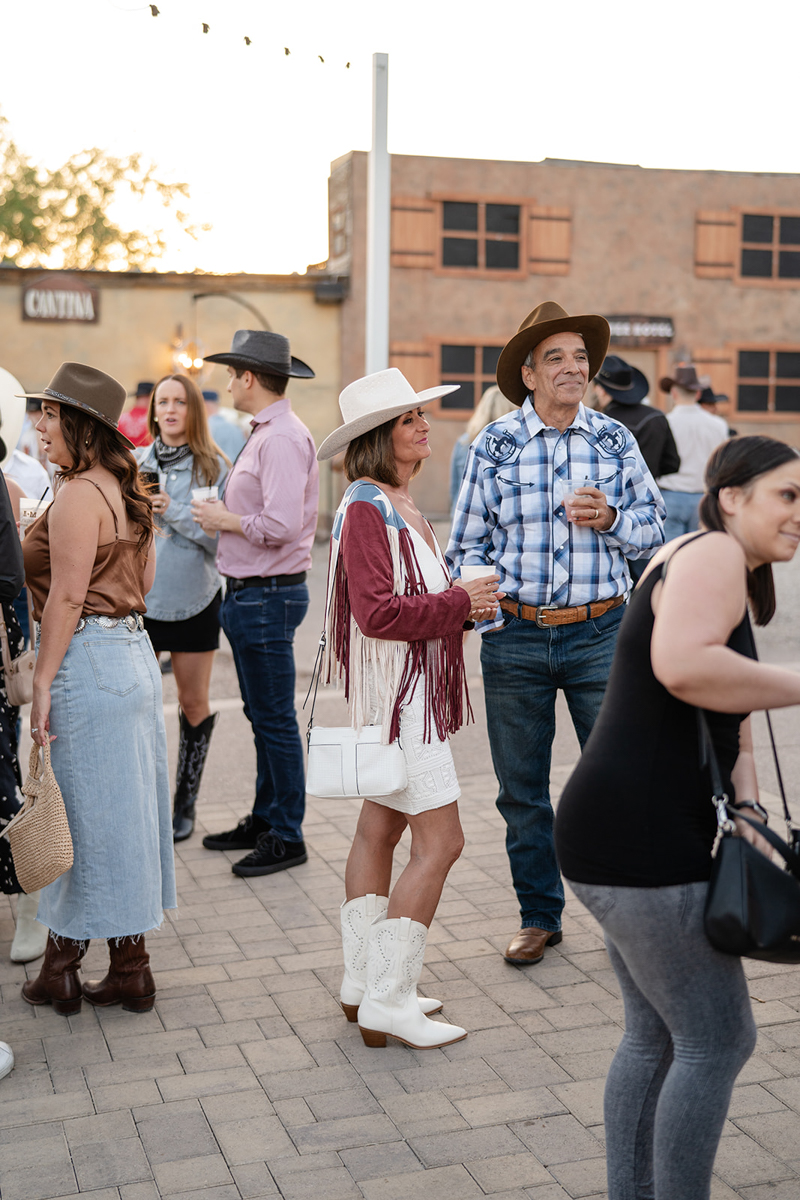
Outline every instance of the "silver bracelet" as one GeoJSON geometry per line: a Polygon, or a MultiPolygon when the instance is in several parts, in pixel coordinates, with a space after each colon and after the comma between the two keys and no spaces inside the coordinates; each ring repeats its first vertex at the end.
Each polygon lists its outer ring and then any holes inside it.
{"type": "Polygon", "coordinates": [[[748,808],[752,810],[761,818],[764,824],[768,824],[768,815],[767,811],[758,801],[752,800],[742,800],[733,802],[732,807],[736,810],[748,808]]]}

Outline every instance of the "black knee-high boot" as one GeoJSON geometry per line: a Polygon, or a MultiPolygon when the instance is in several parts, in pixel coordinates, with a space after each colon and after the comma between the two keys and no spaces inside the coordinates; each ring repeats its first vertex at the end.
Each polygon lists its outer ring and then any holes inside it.
{"type": "Polygon", "coordinates": [[[175,843],[189,838],[194,829],[196,801],[213,730],[219,714],[212,714],[195,727],[191,725],[182,711],[180,717],[180,738],[178,762],[173,809],[173,836],[175,843]]]}

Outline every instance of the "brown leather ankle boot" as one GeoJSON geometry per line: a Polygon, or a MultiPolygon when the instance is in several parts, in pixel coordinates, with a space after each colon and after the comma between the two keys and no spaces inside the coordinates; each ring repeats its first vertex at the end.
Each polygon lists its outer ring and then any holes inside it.
{"type": "Polygon", "coordinates": [[[77,942],[67,938],[55,937],[50,932],[45,950],[44,959],[38,977],[27,981],[22,988],[22,996],[31,1005],[52,1004],[55,1011],[63,1015],[71,1015],[80,1012],[82,995],[78,969],[81,960],[85,953],[88,942],[77,942]]]}
{"type": "Polygon", "coordinates": [[[83,995],[93,1006],[110,1006],[120,1003],[127,1012],[146,1012],[153,1008],[156,991],[154,979],[149,964],[149,955],[146,949],[144,936],[109,939],[110,963],[108,974],[102,981],[91,981],[83,983],[83,995]]]}

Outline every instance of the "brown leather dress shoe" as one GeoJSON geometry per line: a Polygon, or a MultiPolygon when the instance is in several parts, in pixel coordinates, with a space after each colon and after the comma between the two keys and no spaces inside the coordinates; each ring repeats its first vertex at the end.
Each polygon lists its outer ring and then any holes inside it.
{"type": "Polygon", "coordinates": [[[505,960],[516,965],[532,965],[541,961],[544,955],[545,946],[559,944],[562,940],[562,931],[551,932],[534,927],[522,927],[509,944],[505,952],[505,960]]]}

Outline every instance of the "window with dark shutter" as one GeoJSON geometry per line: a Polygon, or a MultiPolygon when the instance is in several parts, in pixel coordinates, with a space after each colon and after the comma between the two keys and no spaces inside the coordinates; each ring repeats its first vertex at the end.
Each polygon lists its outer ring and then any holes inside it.
{"type": "Polygon", "coordinates": [[[485,391],[496,383],[496,367],[503,345],[458,344],[440,344],[440,383],[445,384],[459,384],[459,390],[441,398],[439,403],[440,411],[467,416],[474,408],[485,391]]]}
{"type": "Polygon", "coordinates": [[[440,269],[446,271],[460,271],[477,275],[519,275],[524,267],[522,246],[523,204],[488,201],[441,199],[440,269]]]}
{"type": "Polygon", "coordinates": [[[739,277],[741,282],[757,283],[766,281],[783,283],[787,286],[797,286],[800,281],[800,215],[743,212],[741,222],[741,240],[739,266],[739,277]]]}
{"type": "Polygon", "coordinates": [[[757,348],[740,348],[738,352],[736,405],[739,413],[800,414],[800,349],[757,348]]]}

